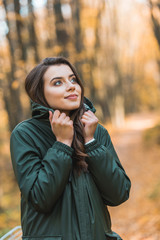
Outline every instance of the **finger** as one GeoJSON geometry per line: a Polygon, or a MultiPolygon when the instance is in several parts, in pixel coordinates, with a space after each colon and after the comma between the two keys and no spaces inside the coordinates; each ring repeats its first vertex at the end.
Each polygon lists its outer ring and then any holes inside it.
{"type": "Polygon", "coordinates": [[[83,116],[81,120],[85,121],[85,123],[89,124],[98,123],[98,118],[94,117],[96,118],[85,116],[83,116]]]}
{"type": "Polygon", "coordinates": [[[66,116],[64,120],[65,122],[69,122],[71,120],[69,116],[66,116]]]}
{"type": "Polygon", "coordinates": [[[85,113],[81,116],[84,117],[92,118],[92,119],[96,116],[89,113],[85,113]]]}
{"type": "Polygon", "coordinates": [[[59,110],[55,110],[53,114],[53,116],[52,121],[56,121],[59,117],[60,115],[60,111],[59,110]]]}
{"type": "Polygon", "coordinates": [[[66,118],[60,120],[61,124],[68,124],[70,120],[71,120],[69,116],[64,117],[66,118]]]}
{"type": "Polygon", "coordinates": [[[53,114],[52,115],[51,124],[55,124],[57,121],[60,115],[60,111],[59,110],[55,110],[53,114]]]}
{"type": "Polygon", "coordinates": [[[87,112],[93,115],[96,115],[90,110],[87,111],[87,112]]]}
{"type": "Polygon", "coordinates": [[[49,120],[51,123],[52,119],[52,113],[53,112],[49,111],[49,120]]]}
{"type": "Polygon", "coordinates": [[[82,118],[83,119],[89,120],[93,118],[90,116],[83,115],[82,118]]]}
{"type": "Polygon", "coordinates": [[[85,127],[86,121],[85,119],[81,119],[81,121],[85,127]]]}
{"type": "Polygon", "coordinates": [[[65,113],[61,113],[58,120],[60,121],[64,121],[66,117],[66,114],[65,113]]]}
{"type": "Polygon", "coordinates": [[[82,117],[84,116],[96,121],[96,122],[99,121],[95,114],[89,110],[90,111],[85,112],[82,117]]]}
{"type": "Polygon", "coordinates": [[[71,126],[73,126],[73,121],[71,120],[69,120],[68,124],[71,126]]]}
{"type": "Polygon", "coordinates": [[[88,123],[88,120],[87,119],[81,119],[82,123],[86,123],[84,124],[88,123]]]}
{"type": "Polygon", "coordinates": [[[91,111],[89,110],[85,112],[84,115],[89,116],[95,116],[95,114],[91,111]]]}

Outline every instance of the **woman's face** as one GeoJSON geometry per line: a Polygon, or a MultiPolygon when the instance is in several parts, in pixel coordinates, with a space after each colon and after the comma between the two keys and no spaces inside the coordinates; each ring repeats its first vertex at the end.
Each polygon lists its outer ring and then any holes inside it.
{"type": "Polygon", "coordinates": [[[60,110],[60,112],[65,112],[68,116],[70,112],[70,111],[79,108],[81,100],[81,88],[79,84],[77,82],[76,77],[71,69],[68,65],[62,64],[60,65],[52,65],[48,68],[43,77],[44,83],[44,95],[47,102],[51,108],[60,110]]]}

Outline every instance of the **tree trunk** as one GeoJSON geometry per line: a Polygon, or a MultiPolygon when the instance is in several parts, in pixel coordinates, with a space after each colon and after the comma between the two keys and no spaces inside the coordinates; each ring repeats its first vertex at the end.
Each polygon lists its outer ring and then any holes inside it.
{"type": "Polygon", "coordinates": [[[14,0],[14,7],[16,19],[16,24],[18,39],[18,44],[21,51],[21,58],[24,62],[25,61],[27,56],[26,55],[26,47],[22,38],[22,34],[21,34],[23,26],[22,19],[20,13],[20,5],[19,0],[14,0]]]}
{"type": "MultiPolygon", "coordinates": [[[[152,0],[148,0],[149,2],[150,8],[150,12],[152,21],[153,31],[158,44],[160,50],[160,22],[159,18],[160,14],[160,2],[158,1],[153,3],[152,0]],[[153,12],[154,9],[157,9],[159,13],[159,16],[156,17],[153,12]]],[[[160,56],[158,57],[157,58],[157,63],[159,70],[160,73],[160,56]]],[[[159,90],[160,88],[160,81],[159,83],[159,90]]]]}
{"type": "Polygon", "coordinates": [[[120,128],[124,126],[125,122],[125,118],[124,103],[124,99],[123,95],[115,95],[114,100],[110,102],[110,112],[112,125],[118,128],[120,128]]]}
{"type": "Polygon", "coordinates": [[[8,17],[7,2],[6,0],[3,0],[3,4],[6,12],[6,21],[9,28],[9,33],[8,31],[7,37],[9,45],[10,51],[10,72],[6,74],[7,83],[4,84],[3,98],[5,103],[5,107],[8,114],[9,124],[9,130],[12,131],[15,126],[23,119],[23,113],[20,98],[19,88],[19,84],[15,77],[16,66],[15,63],[16,62],[14,52],[14,48],[16,45],[14,41],[15,41],[12,37],[10,31],[10,21],[8,17]]]}
{"type": "Polygon", "coordinates": [[[53,24],[53,0],[47,0],[46,6],[47,12],[47,21],[46,19],[47,23],[47,26],[49,35],[48,39],[47,39],[45,44],[47,49],[51,49],[54,45],[55,40],[55,36],[53,32],[55,32],[52,30],[54,29],[49,26],[52,24],[53,24]]]}
{"type": "Polygon", "coordinates": [[[61,0],[54,0],[53,5],[54,12],[55,16],[55,25],[56,31],[57,43],[61,48],[62,49],[60,53],[60,55],[67,57],[69,56],[69,52],[67,46],[67,44],[69,40],[69,36],[66,30],[65,24],[65,20],[62,13],[61,2],[61,0]]]}
{"type": "Polygon", "coordinates": [[[38,52],[37,41],[38,43],[37,39],[34,23],[35,18],[33,10],[32,1],[33,0],[28,0],[28,5],[29,17],[29,21],[28,28],[30,36],[29,46],[31,46],[31,47],[34,51],[34,58],[36,63],[38,63],[40,60],[38,52]]]}
{"type": "Polygon", "coordinates": [[[158,1],[153,3],[152,0],[149,0],[150,10],[152,22],[154,34],[156,38],[157,42],[159,46],[160,49],[160,22],[158,16],[156,17],[153,12],[154,9],[157,9],[159,12],[159,16],[160,14],[160,2],[158,1]]]}
{"type": "Polygon", "coordinates": [[[76,54],[75,61],[75,63],[74,64],[81,79],[83,80],[82,67],[85,61],[86,61],[85,56],[81,57],[79,56],[82,56],[82,52],[84,52],[84,47],[83,42],[84,42],[82,34],[81,26],[80,22],[81,24],[80,12],[82,11],[81,7],[81,3],[80,0],[75,0],[74,2],[73,0],[71,7],[72,5],[72,21],[74,28],[74,39],[73,37],[74,42],[74,46],[76,54]]]}
{"type": "Polygon", "coordinates": [[[90,63],[90,84],[91,82],[90,88],[92,99],[93,100],[98,104],[100,105],[102,110],[103,114],[102,122],[106,121],[106,117],[107,117],[109,112],[108,111],[107,101],[106,100],[108,99],[103,99],[103,102],[102,100],[97,94],[97,90],[94,85],[94,81],[96,81],[94,74],[93,68],[94,69],[97,67],[101,67],[99,66],[98,65],[98,53],[100,49],[101,45],[100,44],[100,37],[99,32],[101,24],[101,17],[103,13],[105,4],[105,1],[101,1],[101,2],[97,11],[96,21],[95,30],[95,36],[94,53],[89,61],[90,63]]]}
{"type": "Polygon", "coordinates": [[[80,0],[75,0],[72,5],[73,7],[72,12],[73,12],[72,16],[73,14],[73,18],[72,21],[73,19],[74,28],[75,32],[74,33],[75,37],[74,35],[75,42],[74,40],[75,48],[77,53],[81,53],[81,50],[82,52],[84,46],[83,45],[83,40],[81,28],[80,23],[81,22],[80,15],[81,7],[80,0]]]}
{"type": "Polygon", "coordinates": [[[118,19],[117,7],[115,6],[114,6],[109,15],[111,19],[111,21],[110,19],[111,25],[109,29],[111,36],[108,37],[108,49],[107,47],[108,52],[108,56],[109,60],[111,59],[109,67],[113,72],[114,83],[111,84],[111,86],[108,86],[107,93],[107,101],[109,105],[109,107],[111,119],[112,124],[116,127],[123,127],[125,120],[125,103],[123,86],[124,82],[124,77],[122,76],[121,63],[119,55],[120,55],[120,51],[117,43],[119,38],[118,19]]]}

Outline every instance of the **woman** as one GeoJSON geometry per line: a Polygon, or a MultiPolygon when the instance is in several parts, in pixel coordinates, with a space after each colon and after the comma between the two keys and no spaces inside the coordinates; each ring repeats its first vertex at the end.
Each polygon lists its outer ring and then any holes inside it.
{"type": "Polygon", "coordinates": [[[21,219],[23,235],[23,239],[66,240],[99,240],[114,239],[121,240],[120,236],[111,230],[111,225],[110,216],[106,206],[116,206],[127,200],[129,196],[130,186],[130,181],[125,172],[118,158],[113,146],[109,135],[107,131],[102,125],[98,124],[98,120],[95,114],[95,109],[90,101],[84,97],[84,89],[76,71],[67,59],[60,57],[55,58],[46,58],[29,73],[25,82],[25,88],[32,101],[32,118],[24,121],[16,126],[11,135],[11,156],[14,170],[19,186],[21,193],[21,219]]]}

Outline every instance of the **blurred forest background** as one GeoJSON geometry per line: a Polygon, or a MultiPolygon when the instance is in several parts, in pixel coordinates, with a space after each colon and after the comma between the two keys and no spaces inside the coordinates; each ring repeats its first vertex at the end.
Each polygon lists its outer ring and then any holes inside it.
{"type": "Polygon", "coordinates": [[[65,56],[74,64],[85,86],[85,96],[92,100],[97,111],[96,113],[100,120],[109,130],[126,171],[131,178],[133,186],[131,201],[118,208],[111,210],[113,217],[113,227],[127,240],[160,239],[160,206],[157,201],[160,196],[160,181],[159,174],[160,166],[159,162],[160,154],[159,146],[160,142],[160,107],[159,103],[160,99],[160,0],[37,0],[0,0],[0,237],[15,226],[20,225],[20,194],[14,176],[11,164],[9,150],[9,142],[10,134],[16,124],[25,119],[30,117],[30,105],[29,100],[24,90],[24,80],[27,73],[45,57],[60,56],[65,56]],[[141,214],[143,208],[147,210],[141,214]]]}

